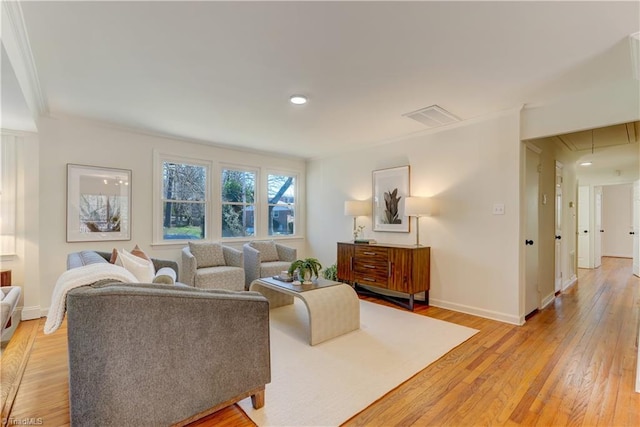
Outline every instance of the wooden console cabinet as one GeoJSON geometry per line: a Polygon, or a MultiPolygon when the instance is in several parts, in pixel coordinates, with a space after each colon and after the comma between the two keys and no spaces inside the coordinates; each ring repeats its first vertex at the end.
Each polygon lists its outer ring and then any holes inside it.
{"type": "Polygon", "coordinates": [[[357,285],[365,285],[373,289],[378,288],[408,294],[409,298],[408,308],[413,310],[414,296],[421,292],[425,292],[425,303],[428,304],[430,284],[430,247],[397,245],[371,244],[357,244],[345,242],[339,242],[337,248],[337,272],[338,280],[357,285]]]}

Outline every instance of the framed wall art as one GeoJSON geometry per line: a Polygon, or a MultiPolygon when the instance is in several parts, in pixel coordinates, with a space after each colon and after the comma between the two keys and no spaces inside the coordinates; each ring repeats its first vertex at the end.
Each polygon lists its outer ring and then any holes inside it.
{"type": "Polygon", "coordinates": [[[409,218],[404,215],[404,198],[408,197],[410,193],[409,181],[410,171],[409,165],[398,167],[373,171],[373,226],[374,231],[393,232],[409,232],[409,218]]]}
{"type": "Polygon", "coordinates": [[[67,242],[96,241],[130,240],[131,208],[131,170],[71,164],[67,164],[67,242]]]}

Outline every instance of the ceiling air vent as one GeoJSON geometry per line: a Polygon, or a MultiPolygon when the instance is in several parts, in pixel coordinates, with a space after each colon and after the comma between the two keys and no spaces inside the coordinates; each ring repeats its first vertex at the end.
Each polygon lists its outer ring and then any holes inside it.
{"type": "Polygon", "coordinates": [[[403,117],[407,117],[415,120],[429,127],[437,127],[460,121],[459,118],[437,105],[433,105],[428,107],[408,113],[402,115],[403,117]]]}

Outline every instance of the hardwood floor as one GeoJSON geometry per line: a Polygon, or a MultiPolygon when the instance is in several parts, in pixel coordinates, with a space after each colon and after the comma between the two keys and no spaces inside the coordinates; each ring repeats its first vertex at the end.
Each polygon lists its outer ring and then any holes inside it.
{"type": "MultiPolygon", "coordinates": [[[[524,326],[518,327],[433,307],[417,306],[416,313],[480,329],[479,333],[346,422],[345,426],[427,426],[495,425],[558,426],[640,426],[640,394],[634,392],[637,350],[636,346],[640,280],[631,274],[631,259],[604,258],[602,267],[596,270],[580,270],[578,283],[533,317],[524,326]]],[[[12,419],[42,418],[44,425],[57,426],[69,425],[68,402],[66,332],[64,328],[46,337],[42,331],[44,319],[21,323],[20,327],[38,321],[38,334],[11,412],[12,419]]],[[[249,426],[254,425],[235,404],[193,424],[199,426],[249,426]]]]}

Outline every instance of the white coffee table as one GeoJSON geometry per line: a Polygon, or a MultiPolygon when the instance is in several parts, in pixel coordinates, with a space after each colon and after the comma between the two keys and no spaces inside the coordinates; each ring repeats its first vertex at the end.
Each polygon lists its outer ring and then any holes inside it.
{"type": "Polygon", "coordinates": [[[250,290],[259,292],[269,300],[270,309],[294,303],[294,297],[303,301],[309,314],[310,330],[310,345],[315,345],[360,328],[360,308],[359,299],[356,292],[348,285],[323,279],[318,279],[318,284],[304,285],[281,281],[273,278],[260,278],[251,283],[250,290]]]}

